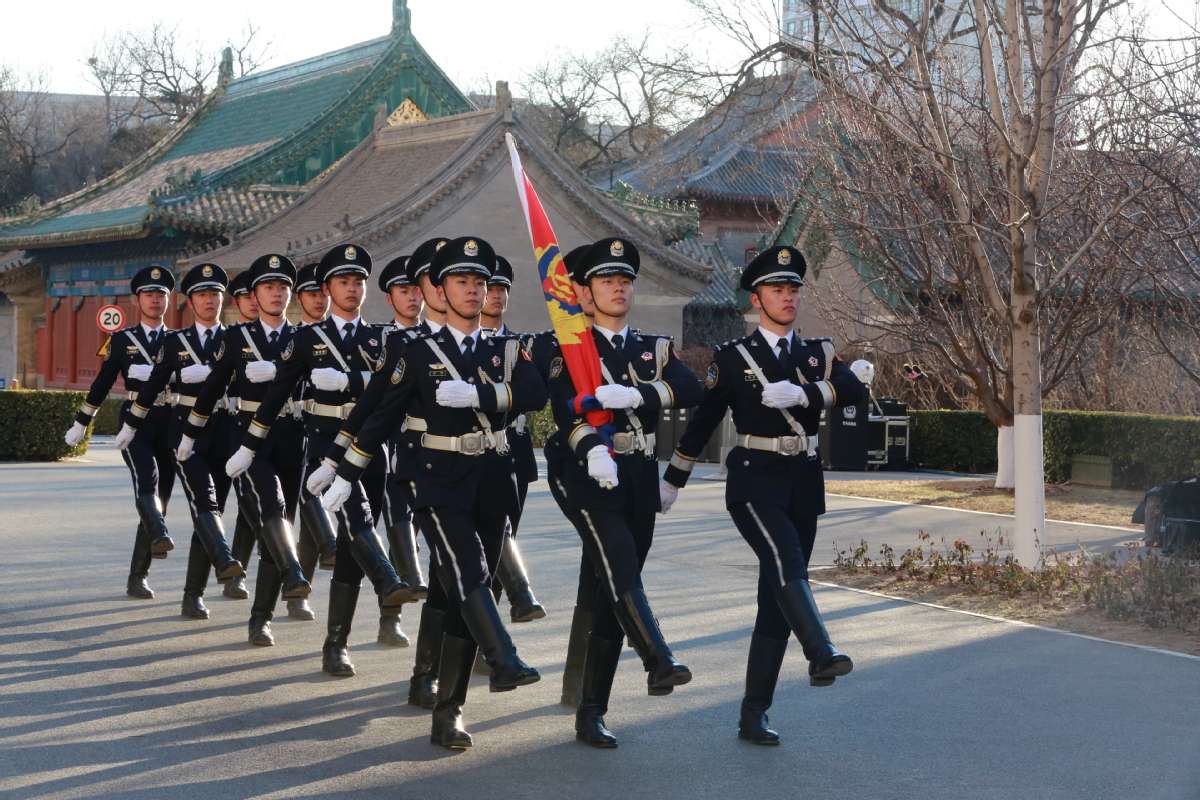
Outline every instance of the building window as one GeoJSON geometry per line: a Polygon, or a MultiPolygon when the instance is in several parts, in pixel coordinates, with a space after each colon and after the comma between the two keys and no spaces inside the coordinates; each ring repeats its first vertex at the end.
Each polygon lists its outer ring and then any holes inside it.
{"type": "Polygon", "coordinates": [[[787,35],[792,36],[796,34],[797,27],[797,23],[794,21],[788,21],[785,26],[785,31],[787,35]]]}

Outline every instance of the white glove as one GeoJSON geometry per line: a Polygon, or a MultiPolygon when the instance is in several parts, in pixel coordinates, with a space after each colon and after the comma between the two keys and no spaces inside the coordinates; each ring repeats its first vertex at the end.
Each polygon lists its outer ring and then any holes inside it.
{"type": "Polygon", "coordinates": [[[349,381],[347,374],[335,368],[319,368],[311,371],[311,382],[317,390],[339,392],[345,390],[349,381]]]}
{"type": "Polygon", "coordinates": [[[764,386],[762,394],[762,405],[771,408],[786,408],[798,405],[808,407],[808,399],[801,386],[787,381],[780,382],[770,383],[764,386]]]}
{"type": "Polygon", "coordinates": [[[127,374],[128,378],[141,381],[149,379],[154,368],[150,365],[139,365],[131,365],[128,369],[127,374]]]}
{"type": "Polygon", "coordinates": [[[309,493],[315,496],[320,496],[323,491],[331,484],[336,476],[336,462],[328,458],[324,458],[320,466],[307,478],[306,487],[309,493]]]}
{"type": "Polygon", "coordinates": [[[460,380],[447,380],[440,383],[435,393],[435,398],[438,404],[444,406],[452,408],[479,408],[478,390],[475,386],[460,380]]]}
{"type": "Polygon", "coordinates": [[[248,469],[254,457],[254,451],[242,445],[235,454],[228,459],[225,469],[227,475],[232,478],[236,478],[248,469]]]}
{"type": "Polygon", "coordinates": [[[618,472],[616,463],[606,446],[599,445],[592,448],[587,454],[588,462],[588,474],[599,483],[602,488],[609,489],[615,488],[618,484],[618,472]]]}
{"type": "Polygon", "coordinates": [[[664,480],[660,484],[660,501],[662,508],[661,513],[665,514],[670,511],[678,496],[679,488],[664,480]]]}
{"type": "Polygon", "coordinates": [[[191,384],[204,382],[210,373],[212,368],[201,363],[180,369],[180,376],[183,383],[191,384]]]}
{"type": "Polygon", "coordinates": [[[274,363],[270,361],[254,361],[246,364],[246,375],[252,383],[260,383],[272,381],[276,373],[276,368],[274,363]]]}
{"type": "Polygon", "coordinates": [[[119,450],[126,450],[134,438],[137,430],[125,422],[115,438],[115,443],[119,450]]]}
{"type": "Polygon", "coordinates": [[[64,438],[66,443],[73,448],[77,446],[83,441],[88,427],[76,421],[66,434],[64,438]]]}
{"type": "Polygon", "coordinates": [[[176,451],[176,458],[178,462],[183,462],[192,456],[194,444],[195,440],[185,435],[181,439],[176,451]]]}
{"type": "Polygon", "coordinates": [[[635,409],[641,406],[644,399],[639,391],[633,387],[609,384],[596,387],[595,396],[605,409],[635,409]]]}
{"type": "Polygon", "coordinates": [[[330,487],[321,498],[322,505],[329,511],[335,513],[340,510],[345,502],[351,494],[352,486],[346,479],[337,476],[333,481],[330,487]]]}

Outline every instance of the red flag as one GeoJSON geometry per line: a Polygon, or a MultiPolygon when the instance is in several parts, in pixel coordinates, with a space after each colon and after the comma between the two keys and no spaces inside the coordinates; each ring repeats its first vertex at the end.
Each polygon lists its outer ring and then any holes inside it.
{"type": "MultiPolygon", "coordinates": [[[[536,192],[524,171],[512,135],[506,134],[515,179],[530,232],[545,299],[562,354],[577,393],[575,404],[577,412],[581,412],[580,398],[594,395],[597,387],[603,383],[599,357],[589,324],[575,294],[554,233],[536,192]]],[[[599,431],[602,425],[611,424],[613,415],[609,410],[587,411],[588,422],[599,431]]]]}

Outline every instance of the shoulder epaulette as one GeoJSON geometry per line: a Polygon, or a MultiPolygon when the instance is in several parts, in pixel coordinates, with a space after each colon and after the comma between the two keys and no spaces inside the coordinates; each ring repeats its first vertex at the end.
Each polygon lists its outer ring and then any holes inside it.
{"type": "Polygon", "coordinates": [[[727,347],[735,346],[748,340],[752,337],[752,334],[733,339],[717,345],[715,349],[720,350],[727,347]]]}
{"type": "Polygon", "coordinates": [[[821,337],[817,338],[806,338],[801,341],[806,345],[819,345],[826,342],[832,342],[834,339],[827,337],[821,337]]]}
{"type": "Polygon", "coordinates": [[[653,334],[643,333],[638,329],[631,329],[630,334],[643,339],[659,340],[664,339],[673,341],[674,337],[672,335],[662,334],[653,334]]]}

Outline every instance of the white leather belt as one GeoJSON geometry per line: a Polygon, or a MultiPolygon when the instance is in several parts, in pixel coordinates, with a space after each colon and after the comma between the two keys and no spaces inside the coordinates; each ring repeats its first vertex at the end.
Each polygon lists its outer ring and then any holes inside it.
{"type": "MultiPolygon", "coordinates": [[[[298,401],[288,400],[281,409],[277,416],[280,417],[297,415],[303,405],[298,401]]],[[[262,402],[250,401],[238,398],[237,403],[237,410],[247,412],[256,413],[262,402]]]]}
{"type": "Polygon", "coordinates": [[[306,400],[303,405],[303,410],[308,413],[318,416],[342,419],[347,419],[355,405],[354,402],[338,405],[319,404],[312,400],[306,400]]]}
{"type": "Polygon", "coordinates": [[[418,418],[411,416],[406,416],[402,430],[409,430],[413,431],[424,432],[428,430],[428,425],[426,420],[422,418],[418,418]]]}
{"type": "MultiPolygon", "coordinates": [[[[172,394],[169,390],[163,390],[155,399],[153,405],[158,406],[171,405],[173,397],[172,394]]],[[[127,393],[127,399],[135,402],[140,393],[131,391],[127,393]]]]}
{"type": "Polygon", "coordinates": [[[442,436],[424,433],[421,438],[422,447],[437,450],[454,452],[474,456],[481,455],[488,449],[495,449],[502,454],[507,452],[507,440],[500,443],[495,441],[485,432],[476,432],[457,436],[442,436]]]}
{"type": "Polygon", "coordinates": [[[737,446],[751,449],[777,453],[787,456],[806,454],[810,459],[815,458],[817,446],[817,437],[799,436],[763,437],[739,434],[736,438],[737,446]]]}
{"type": "Polygon", "coordinates": [[[625,454],[642,450],[649,454],[655,453],[656,434],[652,433],[639,437],[633,432],[623,432],[613,434],[612,450],[616,454],[625,454]]]}

